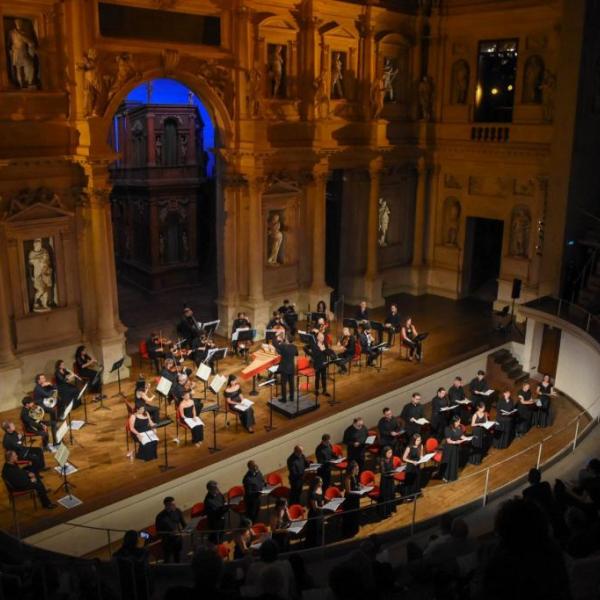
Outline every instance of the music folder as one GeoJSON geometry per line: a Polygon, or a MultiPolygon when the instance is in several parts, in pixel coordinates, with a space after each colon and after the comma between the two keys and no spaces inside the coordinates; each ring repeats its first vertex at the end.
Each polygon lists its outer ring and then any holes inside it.
{"type": "Polygon", "coordinates": [[[156,387],[156,391],[166,397],[169,393],[173,384],[172,381],[164,377],[161,377],[156,387]]]}

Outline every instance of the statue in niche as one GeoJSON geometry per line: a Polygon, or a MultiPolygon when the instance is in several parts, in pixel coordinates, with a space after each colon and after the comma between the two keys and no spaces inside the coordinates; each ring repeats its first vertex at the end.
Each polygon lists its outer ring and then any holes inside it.
{"type": "Polygon", "coordinates": [[[322,68],[319,76],[315,80],[313,84],[315,91],[314,102],[316,115],[318,119],[325,119],[329,118],[330,112],[330,104],[327,83],[327,75],[326,70],[322,68]]]}
{"type": "Polygon", "coordinates": [[[391,211],[385,199],[383,198],[379,198],[378,203],[378,218],[379,230],[378,243],[379,247],[384,247],[388,246],[387,236],[390,220],[391,211]]]}
{"type": "Polygon", "coordinates": [[[514,257],[519,257],[526,258],[528,254],[531,219],[529,209],[525,206],[518,206],[513,209],[511,223],[511,228],[509,248],[509,254],[514,257]]]}
{"type": "Polygon", "coordinates": [[[97,63],[97,53],[94,48],[90,48],[84,56],[83,61],[78,64],[78,69],[83,71],[84,79],[84,110],[86,116],[97,116],[100,109],[100,103],[103,87],[101,78],[98,72],[97,63]]]}
{"type": "Polygon", "coordinates": [[[110,100],[135,73],[132,55],[129,53],[123,53],[116,56],[115,60],[117,64],[117,70],[116,75],[108,93],[108,99],[110,100]]]}
{"type": "Polygon", "coordinates": [[[384,107],[385,93],[385,75],[383,74],[374,80],[371,89],[371,103],[372,119],[379,119],[384,107]]]}
{"type": "Polygon", "coordinates": [[[552,122],[554,111],[554,102],[556,87],[556,78],[547,68],[544,73],[543,81],[540,86],[542,97],[542,109],[543,117],[546,122],[552,122]]]}
{"type": "Polygon", "coordinates": [[[432,117],[433,84],[431,79],[425,74],[418,85],[418,95],[421,120],[426,121],[431,121],[432,117]]]}
{"type": "Polygon", "coordinates": [[[341,52],[334,52],[332,56],[332,66],[331,70],[332,74],[331,81],[331,97],[338,99],[344,98],[344,91],[343,82],[345,66],[345,54],[341,52]]]}
{"type": "Polygon", "coordinates": [[[385,57],[384,60],[382,79],[384,95],[383,101],[396,102],[394,84],[397,77],[399,70],[395,61],[389,57],[385,57]]]}
{"type": "Polygon", "coordinates": [[[544,75],[544,63],[540,56],[534,55],[528,58],[525,64],[523,80],[523,84],[522,103],[537,104],[542,103],[542,92],[541,87],[544,75]]]}
{"type": "Polygon", "coordinates": [[[261,69],[256,66],[247,72],[247,78],[248,82],[247,91],[247,110],[250,117],[254,118],[258,118],[262,117],[263,113],[262,83],[263,77],[261,69]]]}
{"type": "Polygon", "coordinates": [[[269,47],[273,49],[270,51],[269,65],[269,77],[271,81],[271,96],[275,98],[286,95],[283,87],[283,82],[285,67],[285,57],[283,45],[277,44],[269,47]]]}
{"type": "Polygon", "coordinates": [[[158,165],[162,164],[162,137],[159,133],[155,137],[155,163],[158,165]]]}
{"type": "Polygon", "coordinates": [[[281,251],[284,238],[281,219],[279,212],[272,212],[268,220],[268,254],[267,263],[270,265],[277,265],[282,264],[281,251]]]}
{"type": "Polygon", "coordinates": [[[49,250],[50,242],[47,238],[47,247],[44,247],[42,238],[36,238],[33,242],[32,246],[27,255],[27,259],[30,279],[33,289],[33,298],[31,304],[31,309],[35,312],[47,312],[51,310],[50,304],[54,302],[54,271],[52,263],[52,258],[49,250]]]}
{"type": "Polygon", "coordinates": [[[469,65],[466,61],[461,59],[454,63],[452,70],[452,82],[451,103],[454,104],[463,105],[467,103],[468,89],[469,85],[470,73],[469,65]]]}
{"type": "Polygon", "coordinates": [[[444,215],[444,244],[450,246],[457,246],[458,240],[458,235],[460,223],[460,218],[461,206],[459,201],[456,198],[450,197],[446,199],[444,215]]]}
{"type": "Polygon", "coordinates": [[[13,27],[7,32],[7,47],[9,59],[9,69],[11,78],[16,85],[22,89],[37,89],[38,78],[36,74],[38,61],[37,44],[33,28],[33,24],[29,19],[14,18],[13,27]]]}

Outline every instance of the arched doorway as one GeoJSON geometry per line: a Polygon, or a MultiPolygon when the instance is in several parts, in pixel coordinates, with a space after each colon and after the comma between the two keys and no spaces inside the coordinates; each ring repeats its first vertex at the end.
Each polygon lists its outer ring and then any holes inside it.
{"type": "Polygon", "coordinates": [[[128,93],[115,112],[110,138],[111,146],[119,152],[119,159],[109,167],[112,188],[111,205],[120,314],[121,319],[130,331],[129,342],[134,345],[152,330],[161,330],[168,336],[179,316],[183,302],[192,305],[199,316],[208,320],[216,317],[217,278],[216,273],[216,177],[215,158],[211,152],[215,145],[215,128],[209,111],[191,89],[173,79],[153,79],[139,85],[128,93]]]}

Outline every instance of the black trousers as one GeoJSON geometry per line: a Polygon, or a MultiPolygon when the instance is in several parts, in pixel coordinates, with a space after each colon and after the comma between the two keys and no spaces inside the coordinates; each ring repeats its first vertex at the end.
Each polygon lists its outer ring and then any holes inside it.
{"type": "Polygon", "coordinates": [[[280,373],[281,380],[282,402],[287,402],[287,389],[289,386],[289,398],[290,402],[293,402],[295,397],[295,379],[294,374],[286,374],[280,373]]]}
{"type": "Polygon", "coordinates": [[[41,448],[35,447],[29,448],[21,448],[18,452],[18,456],[19,460],[25,460],[30,461],[31,465],[28,469],[35,473],[36,473],[45,468],[45,461],[43,451],[41,448]]]}
{"type": "Polygon", "coordinates": [[[289,504],[291,505],[300,503],[301,496],[303,487],[303,478],[289,478],[290,487],[289,504]]]}
{"type": "Polygon", "coordinates": [[[175,562],[176,563],[180,562],[182,546],[182,542],[181,537],[172,535],[162,537],[163,558],[165,563],[175,562]]]}
{"type": "Polygon", "coordinates": [[[323,393],[327,393],[327,368],[325,367],[320,368],[322,369],[316,370],[315,375],[315,390],[318,394],[319,387],[319,383],[321,383],[321,388],[323,393]]]}
{"type": "Polygon", "coordinates": [[[254,523],[257,521],[260,510],[260,494],[254,494],[250,495],[245,495],[244,500],[246,507],[246,516],[254,523]]]}
{"type": "Polygon", "coordinates": [[[324,491],[331,485],[331,468],[329,464],[325,464],[320,467],[318,471],[318,475],[320,476],[323,481],[323,485],[322,487],[324,491]]]}

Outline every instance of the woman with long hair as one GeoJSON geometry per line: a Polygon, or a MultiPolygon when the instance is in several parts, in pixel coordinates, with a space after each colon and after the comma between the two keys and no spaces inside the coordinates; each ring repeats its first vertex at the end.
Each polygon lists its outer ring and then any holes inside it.
{"type": "Polygon", "coordinates": [[[240,408],[241,404],[244,399],[241,391],[241,387],[234,374],[230,374],[227,380],[227,384],[224,393],[225,398],[229,410],[235,411],[239,416],[240,421],[244,428],[250,433],[254,433],[254,429],[255,419],[252,405],[245,410],[240,408]]]}

